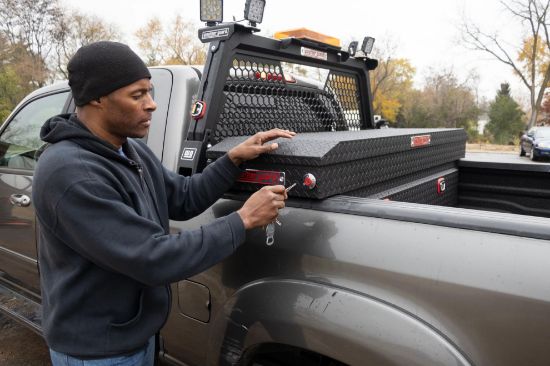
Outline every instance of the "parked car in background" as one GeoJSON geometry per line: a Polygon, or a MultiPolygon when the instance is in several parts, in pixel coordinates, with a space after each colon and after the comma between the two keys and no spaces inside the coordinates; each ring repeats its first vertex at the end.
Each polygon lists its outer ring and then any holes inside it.
{"type": "Polygon", "coordinates": [[[520,156],[528,155],[532,160],[537,160],[542,157],[550,157],[550,127],[533,127],[525,134],[521,137],[520,146],[520,156]]]}

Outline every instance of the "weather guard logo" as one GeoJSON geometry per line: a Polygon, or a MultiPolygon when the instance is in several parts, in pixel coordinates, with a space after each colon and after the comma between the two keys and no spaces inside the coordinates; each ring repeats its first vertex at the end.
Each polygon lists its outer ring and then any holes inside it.
{"type": "Polygon", "coordinates": [[[201,39],[202,41],[221,38],[228,37],[229,35],[229,28],[219,28],[221,29],[216,29],[202,32],[201,35],[201,39]]]}

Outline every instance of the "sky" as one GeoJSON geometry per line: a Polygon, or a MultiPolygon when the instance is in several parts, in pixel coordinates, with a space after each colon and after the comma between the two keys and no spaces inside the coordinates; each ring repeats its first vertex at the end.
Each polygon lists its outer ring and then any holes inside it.
{"type": "MultiPolygon", "coordinates": [[[[497,32],[513,46],[517,45],[525,34],[520,25],[510,17],[499,0],[381,0],[376,1],[364,0],[266,0],[263,22],[258,26],[266,36],[276,31],[304,27],[332,36],[348,42],[353,39],[362,40],[364,36],[371,36],[377,39],[374,47],[383,46],[385,40],[391,39],[395,49],[394,57],[405,58],[416,68],[415,85],[419,89],[430,70],[451,70],[458,76],[460,81],[470,80],[480,99],[485,98],[491,102],[503,81],[511,84],[513,96],[523,104],[528,103],[526,89],[508,66],[504,65],[485,53],[467,49],[460,40],[459,26],[464,18],[473,21],[488,33],[497,32]],[[477,79],[467,79],[473,73],[478,75],[477,79]]],[[[125,36],[124,41],[137,51],[137,42],[133,33],[154,16],[169,24],[177,13],[185,19],[194,22],[200,27],[199,12],[200,0],[61,0],[64,5],[98,17],[117,26],[125,36]]],[[[224,21],[239,20],[243,18],[245,0],[224,0],[224,21]]]]}

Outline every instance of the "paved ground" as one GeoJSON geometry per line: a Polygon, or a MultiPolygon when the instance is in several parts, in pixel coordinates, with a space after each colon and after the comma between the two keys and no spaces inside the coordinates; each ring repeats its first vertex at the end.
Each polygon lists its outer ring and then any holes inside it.
{"type": "MultiPolygon", "coordinates": [[[[495,152],[466,152],[465,158],[468,160],[496,163],[515,164],[519,164],[525,166],[535,166],[537,171],[550,171],[550,159],[539,160],[537,161],[532,161],[526,156],[520,158],[519,153],[495,152]]],[[[524,169],[530,169],[525,167],[524,169]]]]}
{"type": "Polygon", "coordinates": [[[5,366],[51,366],[48,350],[42,337],[6,317],[0,313],[0,365],[5,366]]]}

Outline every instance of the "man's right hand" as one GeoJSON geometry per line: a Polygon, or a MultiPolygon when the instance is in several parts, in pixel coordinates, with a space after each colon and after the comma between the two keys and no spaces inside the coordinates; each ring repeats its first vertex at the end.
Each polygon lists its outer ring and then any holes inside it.
{"type": "Polygon", "coordinates": [[[267,186],[254,193],[244,204],[242,208],[237,211],[243,221],[245,229],[250,229],[266,225],[274,221],[278,215],[278,210],[285,207],[285,199],[288,197],[284,186],[280,185],[275,186],[267,186]]]}

